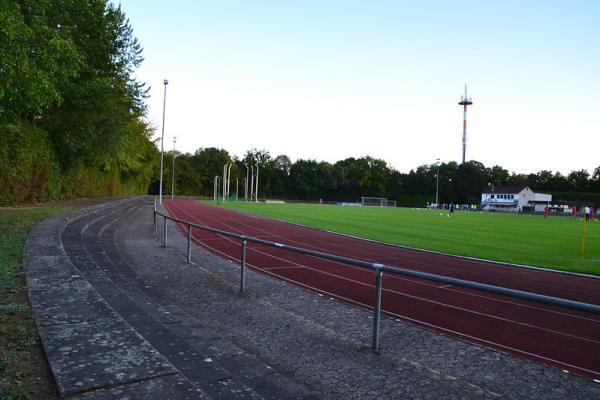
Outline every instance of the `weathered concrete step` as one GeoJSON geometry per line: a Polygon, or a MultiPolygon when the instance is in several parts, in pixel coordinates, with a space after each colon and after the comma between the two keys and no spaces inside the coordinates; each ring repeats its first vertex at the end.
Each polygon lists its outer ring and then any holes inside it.
{"type": "Polygon", "coordinates": [[[308,393],[299,386],[284,379],[263,363],[234,346],[223,341],[213,342],[214,333],[210,333],[204,342],[183,339],[190,334],[185,328],[191,325],[198,327],[200,323],[162,298],[159,291],[149,289],[121,257],[114,244],[114,235],[126,220],[125,216],[131,214],[131,210],[124,210],[98,218],[91,216],[69,225],[62,236],[75,238],[80,230],[80,240],[71,240],[65,246],[68,255],[112,308],[143,336],[194,384],[202,388],[209,395],[216,398],[268,398],[277,399],[309,397],[308,393]]]}
{"type": "Polygon", "coordinates": [[[76,398],[113,398],[116,393],[132,393],[134,398],[151,398],[160,399],[171,398],[200,399],[209,398],[186,378],[144,338],[119,316],[87,281],[65,253],[59,236],[65,224],[95,212],[104,212],[132,201],[119,201],[111,204],[73,212],[46,220],[31,231],[25,246],[24,266],[26,273],[30,300],[44,348],[61,397],[76,398]]]}
{"type": "Polygon", "coordinates": [[[302,387],[277,373],[270,367],[218,335],[207,325],[189,316],[163,298],[161,291],[150,287],[129,267],[114,245],[115,235],[140,205],[139,200],[122,200],[109,204],[76,211],[45,221],[33,230],[26,245],[25,260],[30,298],[37,320],[38,329],[61,397],[72,399],[107,399],[111,398],[154,399],[283,399],[312,398],[311,394],[302,387]]]}

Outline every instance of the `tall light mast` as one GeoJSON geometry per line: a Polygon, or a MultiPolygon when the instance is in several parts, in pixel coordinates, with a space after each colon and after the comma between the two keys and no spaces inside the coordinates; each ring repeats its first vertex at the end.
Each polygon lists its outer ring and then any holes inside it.
{"type": "Polygon", "coordinates": [[[159,204],[162,205],[163,185],[163,168],[164,140],[165,117],[166,103],[166,91],[168,83],[168,79],[164,79],[163,83],[164,85],[163,111],[162,131],[161,134],[161,147],[160,168],[160,172],[159,195],[159,204]]]}
{"type": "Polygon", "coordinates": [[[464,96],[461,96],[461,100],[458,104],[463,106],[463,125],[462,148],[462,163],[465,164],[466,151],[467,129],[467,107],[473,104],[471,98],[467,94],[467,86],[465,83],[465,92],[464,96]]]}
{"type": "Polygon", "coordinates": [[[173,151],[172,170],[172,184],[171,199],[175,198],[174,197],[175,171],[175,165],[176,145],[176,138],[177,137],[173,136],[173,151]]]}

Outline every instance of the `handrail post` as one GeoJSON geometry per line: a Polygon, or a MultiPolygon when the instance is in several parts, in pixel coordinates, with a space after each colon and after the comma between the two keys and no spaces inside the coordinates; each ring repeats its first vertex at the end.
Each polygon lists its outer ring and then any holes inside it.
{"type": "Polygon", "coordinates": [[[374,264],[375,272],[375,299],[373,321],[373,326],[372,349],[375,352],[379,352],[380,332],[380,321],[381,307],[382,285],[382,265],[378,264],[374,264]]]}
{"type": "Polygon", "coordinates": [[[187,241],[188,239],[187,246],[187,263],[191,263],[191,245],[192,231],[192,227],[189,223],[187,227],[188,229],[188,235],[187,241]]]}
{"type": "Polygon", "coordinates": [[[156,240],[157,236],[157,216],[156,211],[155,209],[153,213],[154,227],[154,237],[156,240]]]}
{"type": "Polygon", "coordinates": [[[240,292],[244,292],[245,280],[245,275],[246,253],[246,243],[247,243],[246,239],[242,239],[241,252],[241,263],[240,288],[240,292]]]}
{"type": "Polygon", "coordinates": [[[165,215],[164,220],[163,226],[164,232],[163,230],[164,236],[164,242],[163,247],[167,248],[167,218],[165,215]]]}

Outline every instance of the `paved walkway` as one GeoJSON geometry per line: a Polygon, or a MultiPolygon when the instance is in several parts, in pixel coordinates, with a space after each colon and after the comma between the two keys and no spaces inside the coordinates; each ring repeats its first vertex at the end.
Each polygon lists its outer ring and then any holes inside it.
{"type": "Polygon", "coordinates": [[[244,295],[238,292],[239,268],[194,246],[192,264],[185,264],[186,242],[173,226],[169,227],[169,249],[164,249],[153,237],[151,200],[142,198],[118,200],[61,215],[45,221],[32,231],[25,248],[25,264],[30,298],[46,353],[61,396],[70,399],[361,399],[427,398],[462,399],[488,398],[600,399],[600,383],[462,342],[391,319],[382,320],[382,354],[370,352],[371,313],[249,271],[244,295]]]}

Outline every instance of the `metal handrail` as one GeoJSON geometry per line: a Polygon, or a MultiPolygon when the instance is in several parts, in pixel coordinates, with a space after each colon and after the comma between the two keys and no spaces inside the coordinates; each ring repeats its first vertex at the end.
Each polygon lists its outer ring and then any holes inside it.
{"type": "Polygon", "coordinates": [[[381,264],[316,251],[265,240],[245,235],[238,234],[185,221],[162,213],[157,210],[155,201],[154,212],[154,235],[158,238],[157,225],[157,215],[163,217],[163,246],[167,247],[167,220],[186,225],[188,230],[187,241],[187,262],[191,263],[191,247],[192,227],[229,237],[239,239],[241,243],[241,253],[240,264],[241,268],[240,285],[240,292],[244,292],[245,280],[246,248],[248,241],[292,252],[369,269],[375,271],[375,293],[372,346],[373,351],[379,351],[382,280],[383,272],[416,278],[478,290],[541,303],[558,306],[591,313],[600,314],[600,305],[592,304],[528,292],[471,281],[381,264]]]}

